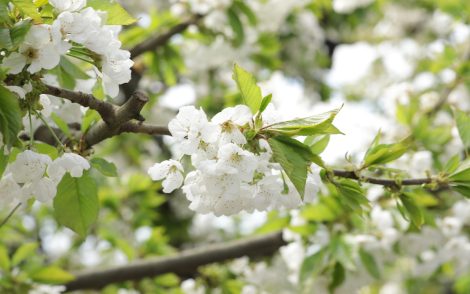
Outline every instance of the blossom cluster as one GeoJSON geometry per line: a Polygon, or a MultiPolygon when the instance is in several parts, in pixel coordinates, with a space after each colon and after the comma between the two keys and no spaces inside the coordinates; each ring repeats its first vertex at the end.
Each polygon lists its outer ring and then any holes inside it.
{"type": "MultiPolygon", "coordinates": [[[[225,108],[209,121],[203,109],[197,109],[193,106],[186,106],[182,107],[176,117],[169,124],[169,129],[179,148],[182,155],[190,156],[193,169],[184,177],[184,170],[182,165],[179,161],[171,159],[154,165],[147,171],[153,180],[165,179],[162,184],[164,192],[168,193],[183,185],[182,189],[190,203],[189,208],[199,213],[207,214],[212,212],[216,215],[231,215],[243,211],[265,210],[281,208],[296,208],[305,201],[310,202],[314,200],[319,186],[320,179],[312,165],[307,180],[304,201],[300,196],[290,181],[284,176],[280,165],[272,161],[272,151],[267,141],[262,138],[247,140],[245,132],[254,128],[254,119],[251,110],[245,105],[225,108]]],[[[275,109],[270,105],[267,117],[276,117],[275,109]]]]}
{"type": "Polygon", "coordinates": [[[18,52],[12,52],[3,59],[2,66],[8,68],[9,74],[19,74],[27,64],[27,71],[34,74],[42,69],[52,69],[60,63],[61,56],[68,54],[73,46],[86,53],[86,50],[90,50],[96,63],[101,69],[95,68],[96,73],[102,80],[104,90],[106,94],[112,97],[117,97],[119,90],[119,85],[128,82],[131,76],[131,68],[133,64],[129,51],[121,49],[121,43],[117,37],[121,26],[106,25],[107,12],[98,11],[91,7],[86,7],[86,0],[53,0],[49,1],[58,13],[57,18],[50,24],[40,24],[32,26],[25,37],[24,41],[19,47],[18,52]]]}
{"type": "Polygon", "coordinates": [[[6,206],[20,202],[24,202],[34,197],[41,202],[46,203],[52,200],[55,196],[57,192],[57,186],[64,175],[68,172],[73,177],[81,177],[84,170],[90,169],[90,164],[86,159],[75,153],[65,153],[53,161],[48,155],[42,154],[29,150],[25,150],[17,155],[15,161],[8,165],[0,182],[0,206],[6,206]]]}

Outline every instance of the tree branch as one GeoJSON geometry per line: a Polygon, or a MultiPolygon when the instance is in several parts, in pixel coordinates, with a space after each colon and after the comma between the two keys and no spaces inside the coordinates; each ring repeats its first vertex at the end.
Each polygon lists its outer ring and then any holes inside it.
{"type": "Polygon", "coordinates": [[[357,175],[354,171],[338,170],[333,170],[333,175],[337,177],[346,178],[360,181],[378,185],[381,185],[385,187],[397,187],[401,185],[404,186],[418,186],[428,184],[436,183],[442,187],[446,187],[447,183],[442,182],[435,178],[425,178],[405,179],[398,181],[399,180],[386,179],[362,176],[357,175]]]}
{"type": "Polygon", "coordinates": [[[166,44],[173,36],[183,32],[191,25],[196,24],[204,15],[195,15],[186,21],[178,24],[171,28],[166,32],[160,35],[156,35],[145,40],[141,43],[138,44],[130,50],[132,60],[133,59],[148,51],[152,51],[166,44]]]}
{"type": "Polygon", "coordinates": [[[64,98],[70,101],[92,109],[97,111],[103,119],[105,121],[111,121],[114,115],[115,110],[115,106],[109,103],[100,100],[90,94],[86,94],[81,92],[76,92],[47,85],[44,85],[47,87],[43,94],[46,94],[64,98]]]}
{"type": "Polygon", "coordinates": [[[120,133],[120,129],[122,125],[133,119],[143,120],[140,115],[140,112],[149,99],[144,93],[140,92],[135,92],[125,104],[118,108],[113,112],[112,119],[108,121],[100,121],[90,129],[84,137],[84,141],[87,147],[92,146],[106,139],[114,136],[120,133]]]}
{"type": "Polygon", "coordinates": [[[222,244],[209,245],[202,248],[191,249],[183,251],[176,255],[136,261],[127,265],[106,269],[95,269],[76,274],[76,279],[66,284],[66,291],[71,291],[85,289],[98,289],[110,284],[120,282],[132,280],[139,280],[143,278],[156,276],[166,273],[174,273],[181,276],[190,276],[196,274],[198,267],[209,264],[228,260],[245,256],[253,257],[258,256],[268,256],[273,254],[282,246],[287,244],[282,238],[282,231],[262,236],[258,236],[229,242],[222,244]]]}
{"type": "Polygon", "coordinates": [[[161,126],[143,123],[144,122],[137,122],[131,121],[122,125],[120,129],[120,133],[140,133],[154,136],[157,135],[171,135],[171,134],[166,126],[161,126]]]}

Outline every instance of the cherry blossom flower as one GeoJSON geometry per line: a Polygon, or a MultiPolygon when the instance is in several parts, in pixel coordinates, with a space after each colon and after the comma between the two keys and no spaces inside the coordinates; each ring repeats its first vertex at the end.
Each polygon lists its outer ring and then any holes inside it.
{"type": "Polygon", "coordinates": [[[163,188],[163,192],[170,193],[174,190],[180,187],[183,183],[183,179],[184,179],[182,174],[184,170],[180,162],[175,160],[167,160],[160,163],[155,164],[149,168],[148,173],[153,180],[158,180],[165,179],[162,184],[163,188]]]}

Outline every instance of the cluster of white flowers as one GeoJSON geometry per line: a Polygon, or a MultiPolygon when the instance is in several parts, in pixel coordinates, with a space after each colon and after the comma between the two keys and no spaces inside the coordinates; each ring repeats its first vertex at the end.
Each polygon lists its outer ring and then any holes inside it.
{"type": "Polygon", "coordinates": [[[33,197],[35,197],[39,202],[47,203],[55,197],[57,190],[57,186],[67,171],[73,177],[81,177],[84,170],[87,170],[91,167],[87,160],[79,155],[72,153],[65,153],[53,161],[48,155],[40,154],[30,150],[26,150],[16,156],[16,160],[7,166],[5,173],[0,181],[0,206],[6,206],[20,202],[24,202],[33,197]]]}
{"type": "MultiPolygon", "coordinates": [[[[297,207],[303,203],[301,197],[287,177],[283,178],[280,164],[272,162],[272,152],[267,141],[263,139],[248,143],[243,131],[253,128],[253,115],[248,107],[244,105],[227,108],[217,114],[209,121],[204,111],[193,106],[186,106],[181,108],[177,116],[169,124],[169,129],[183,155],[189,155],[195,169],[183,177],[183,168],[180,162],[175,160],[169,160],[153,165],[148,172],[154,181],[164,179],[163,184],[164,192],[168,193],[183,185],[183,191],[190,202],[190,209],[203,214],[212,212],[216,215],[232,215],[244,210],[249,212],[280,208],[292,208],[297,207]],[[284,187],[285,183],[288,187],[287,192],[284,187]]],[[[317,171],[312,167],[307,179],[304,201],[309,202],[314,200],[318,190],[320,179],[317,171]]],[[[268,108],[273,111],[273,107],[268,108]]]]}
{"type": "Polygon", "coordinates": [[[51,69],[59,64],[61,56],[67,54],[72,47],[72,43],[82,45],[96,54],[100,58],[101,72],[96,68],[96,73],[102,80],[105,93],[112,97],[117,97],[119,90],[119,85],[128,82],[131,76],[131,68],[133,64],[129,51],[121,50],[121,43],[118,38],[120,26],[105,25],[107,13],[86,6],[86,0],[51,0],[49,2],[59,14],[52,24],[41,24],[32,26],[26,36],[24,41],[19,47],[18,52],[12,52],[3,59],[2,66],[8,68],[8,72],[12,74],[19,74],[27,64],[27,71],[34,74],[42,69],[51,69]]]}

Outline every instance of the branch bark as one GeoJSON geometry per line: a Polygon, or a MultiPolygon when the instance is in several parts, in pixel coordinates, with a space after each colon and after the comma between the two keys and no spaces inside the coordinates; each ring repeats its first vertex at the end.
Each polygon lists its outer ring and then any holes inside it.
{"type": "Polygon", "coordinates": [[[98,99],[91,94],[87,94],[80,92],[76,92],[47,85],[44,85],[47,87],[43,94],[47,94],[59,97],[64,98],[70,101],[92,109],[97,111],[103,119],[105,121],[111,121],[114,115],[115,109],[116,107],[113,105],[104,101],[98,99]]]}
{"type": "Polygon", "coordinates": [[[400,185],[405,186],[417,186],[429,184],[434,183],[438,183],[440,187],[446,187],[448,183],[441,183],[438,179],[430,177],[428,178],[424,178],[404,179],[399,181],[392,179],[386,179],[363,176],[360,176],[353,171],[339,170],[333,170],[333,175],[337,177],[346,178],[360,181],[392,188],[400,185]]]}
{"type": "Polygon", "coordinates": [[[142,42],[138,44],[130,50],[132,60],[137,57],[146,52],[155,50],[160,47],[166,44],[173,36],[183,32],[191,25],[196,24],[204,15],[195,15],[184,22],[178,24],[171,28],[166,32],[162,34],[151,37],[142,42]]]}
{"type": "Polygon", "coordinates": [[[222,244],[211,245],[183,251],[176,255],[137,261],[127,265],[106,269],[95,269],[76,274],[76,279],[66,284],[66,291],[70,291],[86,289],[98,289],[110,284],[124,281],[135,280],[139,280],[143,278],[156,276],[166,273],[174,273],[181,276],[191,276],[197,273],[198,267],[209,264],[228,260],[245,256],[253,257],[260,256],[268,256],[273,254],[282,246],[288,244],[282,238],[282,231],[261,236],[257,236],[229,242],[222,244]]]}

